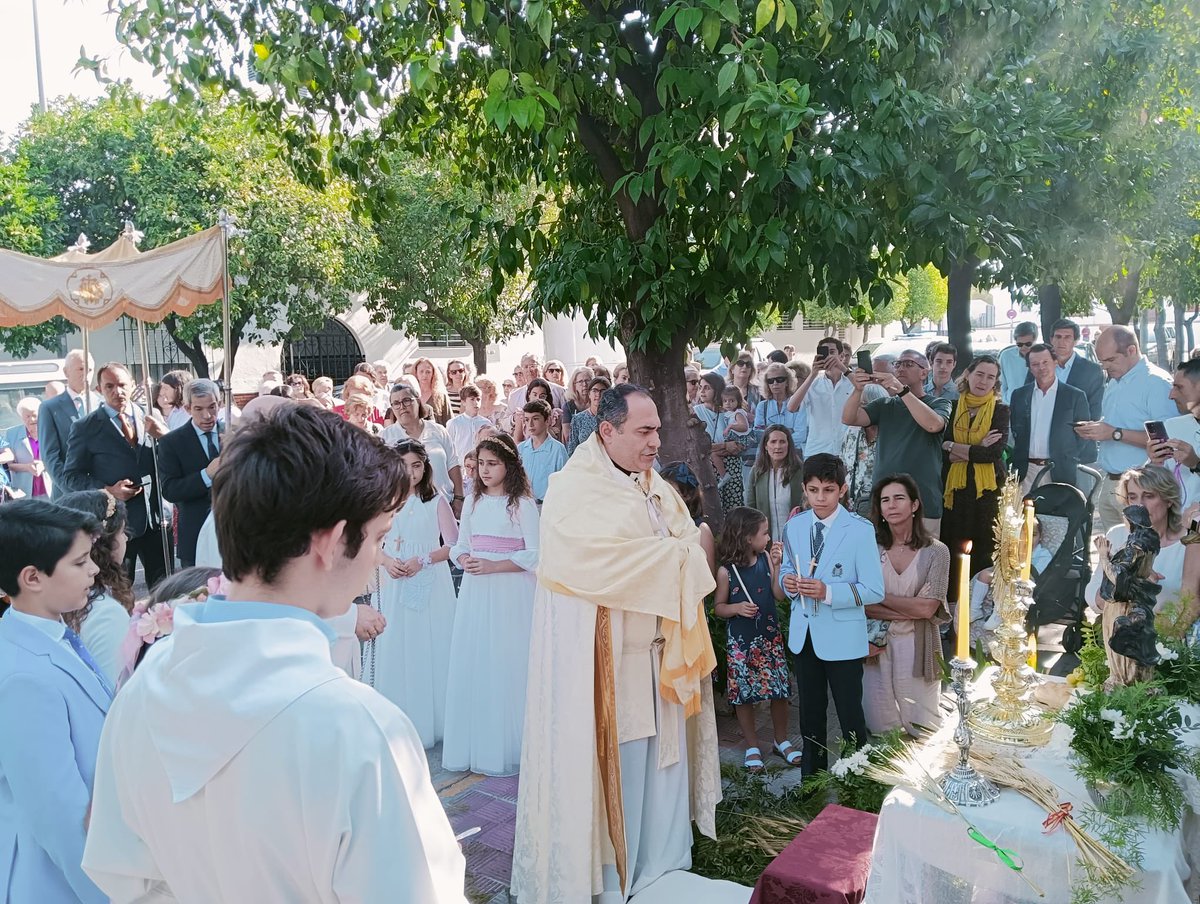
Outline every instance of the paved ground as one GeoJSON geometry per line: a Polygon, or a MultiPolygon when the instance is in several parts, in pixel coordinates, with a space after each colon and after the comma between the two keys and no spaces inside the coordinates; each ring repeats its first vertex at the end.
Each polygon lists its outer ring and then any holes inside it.
{"type": "MultiPolygon", "coordinates": [[[[445,807],[456,834],[478,826],[482,830],[463,842],[467,864],[467,889],[470,900],[482,904],[510,904],[509,885],[514,837],[518,777],[491,777],[441,770],[441,748],[439,744],[427,752],[434,785],[445,807]]],[[[741,765],[743,758],[740,732],[733,716],[719,714],[717,719],[721,761],[741,765]]],[[[788,768],[778,756],[768,755],[766,759],[771,776],[770,786],[781,790],[800,782],[800,769],[788,768]]],[[[769,714],[764,705],[759,712],[759,740],[771,737],[769,714]]],[[[791,737],[796,738],[797,713],[793,705],[791,737]]],[[[831,714],[831,738],[839,731],[835,716],[831,714]]]]}

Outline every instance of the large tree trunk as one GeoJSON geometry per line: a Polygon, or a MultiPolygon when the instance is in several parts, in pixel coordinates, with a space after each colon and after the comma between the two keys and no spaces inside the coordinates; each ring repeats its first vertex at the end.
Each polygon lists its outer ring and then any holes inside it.
{"type": "Polygon", "coordinates": [[[177,333],[177,320],[173,314],[164,320],[163,325],[174,343],[191,363],[193,372],[198,378],[210,378],[209,363],[205,354],[199,337],[189,342],[185,340],[177,333]]]}
{"type": "Polygon", "coordinates": [[[1185,343],[1184,326],[1184,311],[1183,306],[1178,299],[1172,299],[1174,316],[1175,340],[1175,362],[1177,366],[1185,361],[1190,350],[1185,343]]]}
{"type": "MultiPolygon", "coordinates": [[[[1190,356],[1192,350],[1196,347],[1195,338],[1194,325],[1197,318],[1200,317],[1200,303],[1198,303],[1191,313],[1189,317],[1185,318],[1184,322],[1187,335],[1186,350],[1186,354],[1181,361],[1190,356]]],[[[1181,310],[1183,306],[1181,303],[1178,306],[1181,310]]]]}
{"type": "Polygon", "coordinates": [[[1138,300],[1140,296],[1140,269],[1131,272],[1119,278],[1116,282],[1115,287],[1120,295],[1120,301],[1114,298],[1105,300],[1105,305],[1114,324],[1129,325],[1137,311],[1138,300]]]}
{"type": "Polygon", "coordinates": [[[486,338],[478,337],[467,337],[462,337],[469,343],[472,349],[472,362],[475,374],[484,374],[487,370],[487,342],[486,338]]]}
{"type": "Polygon", "coordinates": [[[687,402],[687,390],[684,370],[690,335],[687,330],[682,330],[672,337],[670,347],[664,351],[646,352],[627,347],[627,360],[631,381],[647,388],[655,401],[661,423],[659,461],[663,464],[675,461],[687,461],[700,480],[704,511],[714,532],[718,532],[723,522],[723,515],[717,491],[717,478],[709,457],[710,440],[687,402]]]}
{"type": "Polygon", "coordinates": [[[970,313],[971,290],[977,266],[976,258],[969,257],[953,266],[948,276],[947,323],[949,341],[958,350],[956,373],[963,371],[972,359],[970,313]]]}
{"type": "Polygon", "coordinates": [[[1061,287],[1055,282],[1038,287],[1038,295],[1040,311],[1042,342],[1048,342],[1053,332],[1053,324],[1062,318],[1062,296],[1061,287]]]}
{"type": "Polygon", "coordinates": [[[1170,357],[1170,351],[1167,347],[1165,327],[1166,316],[1165,303],[1161,296],[1156,299],[1155,306],[1155,321],[1153,329],[1156,349],[1156,362],[1160,367],[1167,368],[1170,357]]]}

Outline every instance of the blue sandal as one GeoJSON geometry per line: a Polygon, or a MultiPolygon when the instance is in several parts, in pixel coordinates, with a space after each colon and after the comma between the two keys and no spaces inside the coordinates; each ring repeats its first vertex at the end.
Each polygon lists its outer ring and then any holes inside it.
{"type": "Polygon", "coordinates": [[[776,742],[773,746],[774,752],[782,758],[789,766],[796,767],[800,767],[802,763],[802,753],[794,747],[788,739],[781,743],[776,742]]]}

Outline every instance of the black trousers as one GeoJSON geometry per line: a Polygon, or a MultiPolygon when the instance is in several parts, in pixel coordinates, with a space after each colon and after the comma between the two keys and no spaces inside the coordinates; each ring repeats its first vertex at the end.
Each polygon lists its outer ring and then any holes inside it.
{"type": "Polygon", "coordinates": [[[802,773],[806,776],[827,768],[829,759],[826,746],[828,734],[827,715],[828,697],[832,696],[844,738],[847,742],[853,738],[856,748],[866,744],[868,735],[862,703],[863,685],[863,663],[861,659],[838,661],[821,660],[815,653],[810,632],[801,651],[792,658],[799,690],[800,723],[803,740],[802,773]]]}
{"type": "Polygon", "coordinates": [[[142,564],[147,588],[151,589],[166,575],[167,569],[163,548],[161,529],[151,528],[140,536],[128,540],[124,566],[131,581],[135,580],[136,564],[139,558],[142,564]]]}

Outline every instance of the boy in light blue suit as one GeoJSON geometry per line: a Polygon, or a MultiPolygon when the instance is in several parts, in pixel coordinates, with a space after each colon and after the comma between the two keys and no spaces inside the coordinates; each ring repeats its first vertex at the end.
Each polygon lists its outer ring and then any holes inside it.
{"type": "Polygon", "coordinates": [[[6,904],[103,904],[108,900],[82,870],[86,815],[91,796],[100,733],[113,693],[77,635],[63,622],[62,615],[84,608],[98,568],[90,556],[97,524],[92,516],[38,499],[22,499],[0,506],[0,589],[10,597],[10,607],[0,619],[0,889],[6,904]]]}
{"type": "Polygon", "coordinates": [[[865,606],[881,602],[884,594],[883,575],[872,524],[839,505],[847,490],[845,466],[837,456],[819,453],[805,460],[803,468],[804,489],[810,508],[788,521],[784,531],[784,555],[775,597],[791,599],[789,639],[800,696],[800,718],[803,741],[802,770],[805,776],[828,767],[826,701],[831,693],[844,737],[862,747],[868,736],[862,704],[863,660],[868,652],[865,606]]]}

